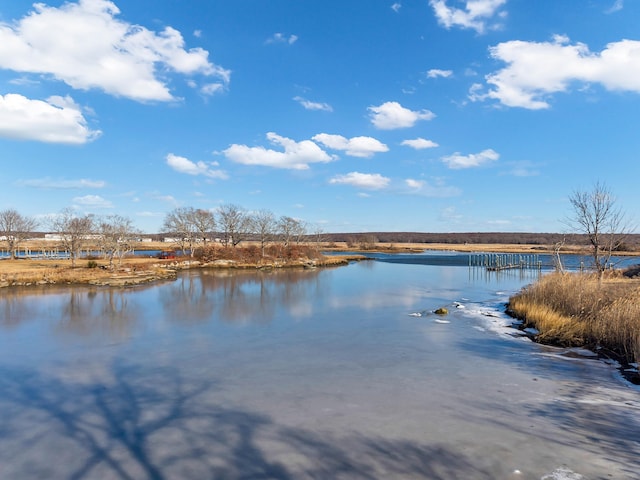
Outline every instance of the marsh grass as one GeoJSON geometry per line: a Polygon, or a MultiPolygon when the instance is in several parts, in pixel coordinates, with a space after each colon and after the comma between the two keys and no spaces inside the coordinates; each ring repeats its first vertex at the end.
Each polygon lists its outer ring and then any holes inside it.
{"type": "Polygon", "coordinates": [[[510,298],[509,311],[512,315],[523,320],[526,327],[534,327],[540,332],[536,339],[541,342],[565,346],[581,346],[610,353],[628,363],[640,360],[640,283],[636,280],[626,278],[618,273],[611,273],[600,282],[596,275],[580,273],[555,273],[546,276],[510,298]]]}

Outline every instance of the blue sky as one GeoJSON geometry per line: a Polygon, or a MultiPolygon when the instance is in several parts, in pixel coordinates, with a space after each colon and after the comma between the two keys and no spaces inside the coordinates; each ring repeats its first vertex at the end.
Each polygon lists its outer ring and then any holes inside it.
{"type": "Polygon", "coordinates": [[[179,206],[214,209],[223,204],[237,204],[250,211],[263,209],[300,219],[327,232],[396,231],[448,232],[483,231],[561,232],[570,209],[567,198],[573,191],[589,189],[597,182],[606,183],[630,218],[637,217],[640,138],[640,0],[411,0],[347,0],[300,1],[288,0],[123,0],[33,1],[13,0],[0,3],[0,209],[12,208],[44,221],[69,206],[83,213],[126,215],[144,232],[159,232],[166,213],[179,206]]]}

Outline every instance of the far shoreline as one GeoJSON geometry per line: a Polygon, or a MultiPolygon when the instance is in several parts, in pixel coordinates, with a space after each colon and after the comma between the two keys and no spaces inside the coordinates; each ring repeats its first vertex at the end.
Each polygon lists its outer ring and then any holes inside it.
{"type": "MultiPolygon", "coordinates": [[[[60,258],[28,258],[10,259],[5,257],[0,260],[0,287],[27,287],[37,285],[86,285],[123,287],[175,279],[180,270],[208,268],[246,270],[252,269],[259,270],[291,268],[316,268],[340,266],[355,261],[367,260],[367,253],[411,254],[431,251],[475,253],[554,254],[553,247],[529,244],[449,243],[377,243],[363,248],[362,244],[355,245],[344,242],[308,243],[299,245],[305,253],[293,258],[260,258],[254,261],[246,261],[240,258],[203,261],[186,256],[166,259],[142,255],[138,252],[174,252],[176,246],[162,242],[142,242],[135,247],[137,254],[124,257],[119,265],[117,261],[111,270],[107,260],[95,257],[78,259],[75,267],[71,267],[71,260],[60,258]],[[340,254],[324,255],[320,252],[335,252],[340,254]]],[[[57,246],[42,241],[29,241],[21,245],[20,251],[53,251],[57,246]]],[[[216,247],[223,253],[225,248],[234,253],[258,248],[255,242],[246,242],[237,247],[216,247]]],[[[569,245],[563,247],[561,254],[588,254],[582,246],[569,245]]],[[[618,256],[639,256],[640,252],[618,252],[618,256]]]]}

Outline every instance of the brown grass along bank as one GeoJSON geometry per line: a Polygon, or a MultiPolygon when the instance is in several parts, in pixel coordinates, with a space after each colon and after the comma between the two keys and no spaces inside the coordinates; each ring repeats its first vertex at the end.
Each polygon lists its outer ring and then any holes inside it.
{"type": "Polygon", "coordinates": [[[200,249],[194,257],[180,256],[165,260],[147,256],[132,256],[124,258],[121,264],[116,262],[116,268],[110,269],[108,260],[97,258],[79,260],[74,268],[69,259],[0,259],[0,287],[43,285],[50,284],[88,284],[95,285],[128,286],[175,278],[178,270],[198,268],[259,269],[296,267],[303,268],[323,267],[344,265],[350,262],[365,259],[362,255],[323,256],[317,249],[303,246],[271,246],[265,250],[264,255],[256,245],[250,245],[246,247],[228,248],[217,246],[200,249]]]}
{"type": "Polygon", "coordinates": [[[524,321],[524,327],[532,327],[538,330],[535,340],[547,344],[586,347],[604,356],[614,358],[624,364],[640,361],[640,279],[626,277],[620,272],[611,272],[600,282],[595,274],[579,273],[555,273],[547,275],[510,298],[508,311],[511,315],[524,321]]]}

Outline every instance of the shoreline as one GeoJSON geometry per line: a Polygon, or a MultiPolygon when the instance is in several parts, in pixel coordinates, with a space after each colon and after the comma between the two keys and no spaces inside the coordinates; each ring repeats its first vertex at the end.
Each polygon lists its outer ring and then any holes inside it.
{"type": "Polygon", "coordinates": [[[317,259],[300,258],[289,260],[258,263],[248,263],[232,260],[218,260],[203,262],[189,258],[164,260],[151,257],[135,257],[125,258],[120,266],[115,266],[113,270],[109,269],[106,260],[92,260],[94,267],[87,267],[88,261],[83,259],[78,261],[76,266],[72,268],[70,259],[50,259],[44,260],[22,259],[0,259],[0,288],[43,286],[48,285],[83,285],[117,287],[127,287],[175,279],[180,271],[193,269],[270,270],[292,268],[323,268],[347,265],[351,262],[366,260],[364,255],[346,255],[325,256],[317,259]]]}

